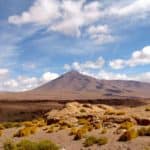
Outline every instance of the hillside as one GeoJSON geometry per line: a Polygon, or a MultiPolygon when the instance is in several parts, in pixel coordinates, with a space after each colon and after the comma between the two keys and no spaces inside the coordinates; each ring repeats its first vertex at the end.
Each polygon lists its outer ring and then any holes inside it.
{"type": "Polygon", "coordinates": [[[106,99],[134,99],[138,98],[141,99],[145,99],[150,98],[150,85],[149,83],[145,83],[134,81],[111,80],[99,80],[95,78],[85,75],[79,73],[79,72],[75,71],[71,71],[71,72],[66,73],[61,76],[58,78],[39,87],[30,91],[25,92],[11,93],[1,93],[0,96],[0,100],[85,100],[106,99]]]}

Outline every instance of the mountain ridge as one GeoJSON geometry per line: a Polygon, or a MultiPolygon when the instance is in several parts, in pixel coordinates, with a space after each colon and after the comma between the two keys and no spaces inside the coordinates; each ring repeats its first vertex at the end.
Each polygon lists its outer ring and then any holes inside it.
{"type": "Polygon", "coordinates": [[[3,98],[4,99],[15,99],[19,100],[23,99],[32,100],[65,100],[88,99],[94,99],[92,100],[99,99],[123,99],[138,98],[145,99],[150,98],[150,83],[146,83],[135,81],[115,80],[100,80],[90,76],[82,74],[76,71],[71,71],[62,75],[56,79],[51,81],[32,90],[24,92],[12,93],[10,93],[0,94],[1,97],[0,100],[3,98]]]}

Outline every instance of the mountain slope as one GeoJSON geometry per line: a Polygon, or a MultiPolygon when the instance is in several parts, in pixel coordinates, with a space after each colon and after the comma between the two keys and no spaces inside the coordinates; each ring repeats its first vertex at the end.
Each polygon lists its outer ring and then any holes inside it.
{"type": "Polygon", "coordinates": [[[26,92],[4,94],[7,95],[2,98],[6,99],[4,98],[13,99],[40,100],[71,100],[84,99],[88,100],[93,99],[124,99],[129,98],[127,99],[136,98],[150,98],[150,85],[149,83],[145,83],[133,81],[112,80],[99,80],[92,77],[81,74],[75,71],[71,71],[50,82],[30,91],[26,92]]]}

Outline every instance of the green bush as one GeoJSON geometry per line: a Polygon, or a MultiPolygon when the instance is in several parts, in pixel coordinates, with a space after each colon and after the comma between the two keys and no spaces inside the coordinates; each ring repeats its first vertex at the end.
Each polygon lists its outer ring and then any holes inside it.
{"type": "Polygon", "coordinates": [[[131,130],[128,130],[121,135],[119,139],[119,141],[128,141],[133,139],[137,137],[138,135],[138,134],[137,130],[133,129],[129,129],[131,130]]]}
{"type": "Polygon", "coordinates": [[[38,150],[59,150],[59,148],[56,144],[51,141],[46,140],[44,141],[40,141],[38,144],[38,150]]]}
{"type": "Polygon", "coordinates": [[[28,140],[23,140],[16,145],[17,146],[17,150],[38,150],[38,144],[34,142],[32,142],[28,140]]]}
{"type": "Polygon", "coordinates": [[[86,138],[84,142],[84,145],[85,147],[92,146],[92,145],[97,143],[97,138],[93,136],[90,136],[86,138]]]}
{"type": "Polygon", "coordinates": [[[84,142],[84,146],[87,147],[94,145],[94,144],[103,145],[108,143],[108,139],[105,137],[101,137],[97,138],[93,136],[90,136],[86,138],[84,142]]]}
{"type": "Polygon", "coordinates": [[[4,144],[4,150],[17,150],[16,144],[12,141],[11,140],[7,140],[4,144]]]}
{"type": "Polygon", "coordinates": [[[97,139],[97,144],[100,145],[104,145],[108,143],[108,139],[105,137],[101,137],[97,139]]]}
{"type": "Polygon", "coordinates": [[[32,142],[28,140],[23,140],[18,143],[17,144],[11,141],[6,141],[4,144],[4,150],[59,150],[59,148],[56,144],[51,141],[46,140],[44,141],[36,142],[32,142]]]}

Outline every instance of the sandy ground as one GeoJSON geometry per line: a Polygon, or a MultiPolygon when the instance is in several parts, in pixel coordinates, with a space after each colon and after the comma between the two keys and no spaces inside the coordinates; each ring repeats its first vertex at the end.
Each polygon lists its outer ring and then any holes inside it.
{"type": "MultiPolygon", "coordinates": [[[[57,132],[51,133],[46,133],[43,129],[47,127],[41,127],[36,133],[27,137],[17,138],[15,137],[14,139],[13,135],[20,129],[18,128],[14,128],[6,129],[3,131],[3,135],[0,138],[0,150],[3,150],[3,143],[8,139],[12,139],[16,142],[17,142],[23,139],[28,139],[33,141],[46,140],[44,139],[51,140],[62,147],[63,147],[67,150],[147,150],[146,148],[149,148],[150,150],[150,137],[146,136],[138,137],[130,141],[126,142],[122,142],[118,141],[118,139],[120,136],[120,134],[116,134],[115,132],[117,127],[108,128],[106,134],[101,134],[101,130],[103,129],[92,130],[94,131],[88,133],[87,136],[89,135],[93,135],[97,137],[106,137],[108,138],[108,142],[107,144],[102,146],[94,145],[90,147],[87,148],[83,147],[83,143],[85,139],[85,138],[76,141],[72,139],[74,137],[69,135],[70,129],[61,130],[57,132]]],[[[134,107],[128,107],[120,106],[116,108],[127,112],[126,116],[131,115],[141,116],[143,117],[150,118],[150,111],[145,111],[145,108],[149,106],[147,104],[146,106],[134,107]]]]}
{"type": "MultiPolygon", "coordinates": [[[[23,139],[29,139],[33,141],[44,140],[46,139],[51,140],[65,148],[67,150],[82,150],[80,149],[87,150],[109,150],[145,150],[146,147],[150,147],[150,138],[145,136],[146,137],[138,137],[128,142],[121,142],[117,141],[120,135],[114,134],[112,133],[116,130],[115,129],[111,129],[105,134],[101,134],[99,129],[91,132],[92,133],[88,133],[88,135],[101,136],[109,137],[108,138],[109,140],[107,145],[99,146],[95,145],[91,147],[85,148],[83,146],[84,139],[80,140],[77,141],[73,140],[73,136],[69,136],[69,131],[67,130],[57,131],[59,132],[48,134],[50,133],[47,133],[41,129],[38,132],[33,135],[27,136],[29,137],[17,138],[13,138],[14,141],[19,141],[23,139]]],[[[11,139],[16,131],[16,130],[14,127],[13,129],[9,129],[5,130],[3,135],[4,136],[0,137],[0,150],[3,150],[3,142],[7,140],[5,139],[11,139]]]]}

